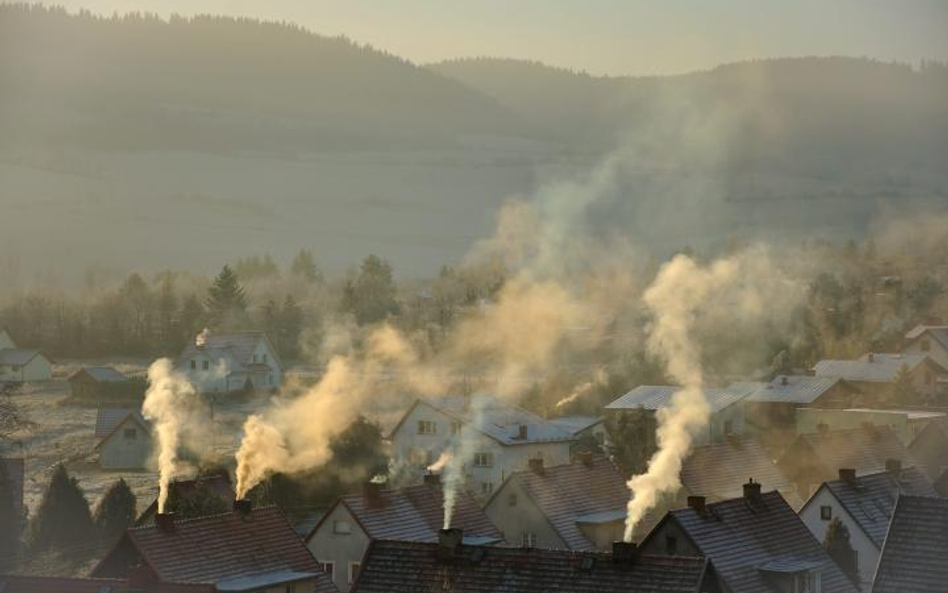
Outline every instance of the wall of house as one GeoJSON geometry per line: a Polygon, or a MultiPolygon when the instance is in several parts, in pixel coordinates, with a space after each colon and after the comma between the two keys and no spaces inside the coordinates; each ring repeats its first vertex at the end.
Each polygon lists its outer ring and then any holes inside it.
{"type": "Polygon", "coordinates": [[[744,428],[745,421],[744,406],[742,402],[736,402],[711,415],[709,425],[704,432],[703,442],[695,444],[721,443],[725,441],[728,434],[727,427],[730,422],[730,434],[741,436],[745,433],[744,428]]]}
{"type": "Polygon", "coordinates": [[[698,556],[702,555],[696,546],[693,545],[690,539],[673,518],[669,518],[653,530],[642,544],[641,548],[644,553],[660,555],[666,555],[670,552],[667,548],[667,538],[671,537],[675,538],[676,544],[674,554],[686,556],[698,556]]]}
{"type": "Polygon", "coordinates": [[[12,339],[9,335],[5,330],[0,330],[0,349],[9,349],[16,348],[16,346],[12,339]]]}
{"type": "Polygon", "coordinates": [[[799,512],[799,517],[818,541],[822,543],[825,539],[826,531],[831,520],[838,517],[848,530],[850,535],[850,543],[857,554],[857,563],[863,591],[867,591],[871,588],[871,584],[879,555],[879,551],[873,543],[827,488],[820,488],[799,512]],[[821,518],[821,506],[830,506],[833,514],[828,521],[821,518]]]}
{"type": "Polygon", "coordinates": [[[151,440],[150,435],[136,422],[130,418],[126,419],[99,448],[99,466],[108,469],[139,469],[145,467],[152,453],[151,440]],[[135,430],[135,438],[126,438],[125,429],[135,430]]]}
{"type": "Polygon", "coordinates": [[[539,443],[502,446],[495,441],[485,438],[486,445],[495,452],[495,467],[489,471],[480,471],[488,468],[473,468],[472,474],[476,494],[480,493],[479,485],[483,480],[488,479],[492,481],[494,488],[498,488],[508,476],[514,472],[528,469],[530,459],[542,459],[546,467],[570,463],[570,442],[539,443]]]}
{"type": "Polygon", "coordinates": [[[932,338],[928,334],[924,334],[906,345],[903,350],[905,353],[918,354],[926,354],[932,358],[935,362],[948,369],[948,350],[938,341],[932,338]],[[928,350],[923,346],[926,339],[928,343],[928,350]]]}
{"type": "Polygon", "coordinates": [[[337,588],[342,592],[349,591],[351,584],[348,579],[350,563],[361,563],[365,552],[370,542],[370,538],[360,527],[353,516],[344,505],[338,504],[321,523],[318,530],[308,539],[307,546],[315,558],[320,562],[334,562],[333,580],[337,588]],[[346,521],[350,526],[350,534],[335,533],[335,521],[346,521]]]}
{"type": "Polygon", "coordinates": [[[907,414],[897,412],[881,410],[831,410],[800,407],[796,413],[797,434],[816,433],[818,424],[826,424],[830,430],[837,430],[857,428],[868,422],[878,426],[886,425],[891,427],[903,444],[908,444],[911,434],[907,414]]]}
{"type": "Polygon", "coordinates": [[[260,389],[278,389],[282,384],[284,376],[284,371],[278,363],[278,357],[270,348],[266,340],[261,340],[258,344],[252,356],[252,360],[269,364],[273,370],[266,375],[262,374],[256,375],[252,378],[255,388],[260,389]]]}
{"type": "Polygon", "coordinates": [[[450,446],[452,439],[451,428],[453,419],[424,402],[413,407],[391,438],[393,459],[400,464],[407,464],[422,469],[436,460],[444,450],[450,446]],[[419,421],[426,421],[433,422],[435,427],[435,434],[419,434],[419,421]]]}
{"type": "Polygon", "coordinates": [[[25,365],[0,365],[0,380],[15,381],[46,381],[52,379],[52,365],[48,359],[42,354],[38,354],[25,365]]]}
{"type": "Polygon", "coordinates": [[[566,542],[559,536],[535,502],[531,499],[519,480],[515,478],[507,481],[484,509],[485,513],[492,523],[502,530],[506,546],[521,547],[523,533],[532,533],[537,535],[537,548],[569,549],[566,542]],[[511,495],[515,496],[515,504],[511,505],[511,495]]]}
{"type": "Polygon", "coordinates": [[[603,523],[580,525],[580,530],[583,534],[593,545],[597,549],[601,551],[610,551],[613,542],[622,540],[624,536],[624,521],[620,520],[603,523]]]}

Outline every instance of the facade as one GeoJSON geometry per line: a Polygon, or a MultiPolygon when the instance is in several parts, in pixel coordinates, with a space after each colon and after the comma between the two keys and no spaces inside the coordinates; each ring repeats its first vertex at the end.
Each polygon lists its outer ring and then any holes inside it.
{"type": "Polygon", "coordinates": [[[810,591],[825,593],[855,593],[855,588],[777,491],[762,493],[758,483],[746,483],[742,497],[707,504],[702,497],[690,497],[688,507],[670,511],[639,546],[645,554],[705,556],[713,566],[720,590],[732,593],[795,593],[810,591]]]}
{"type": "MultiPolygon", "coordinates": [[[[364,492],[342,497],[326,512],[305,540],[308,548],[323,566],[340,591],[348,591],[357,577],[366,551],[374,539],[397,539],[406,541],[435,542],[444,523],[444,495],[438,476],[430,475],[423,484],[395,490],[382,490],[379,484],[367,483],[364,492]]],[[[463,491],[457,493],[452,524],[464,530],[466,544],[500,543],[502,535],[472,498],[463,491]]]]}
{"type": "Polygon", "coordinates": [[[937,400],[941,388],[940,383],[948,374],[948,370],[936,362],[926,354],[907,354],[868,353],[856,360],[822,360],[812,369],[816,377],[839,377],[850,383],[864,394],[864,403],[884,401],[888,397],[888,392],[903,366],[908,368],[913,386],[920,396],[931,401],[937,400]]]}
{"type": "Polygon", "coordinates": [[[936,480],[948,470],[948,419],[938,419],[927,424],[908,445],[908,450],[925,470],[931,479],[936,480]]]}
{"type": "Polygon", "coordinates": [[[818,377],[806,375],[780,375],[753,393],[744,400],[745,415],[748,434],[756,436],[771,447],[778,448],[781,444],[791,441],[796,435],[796,420],[797,410],[802,407],[815,407],[823,409],[834,409],[850,407],[855,404],[859,392],[844,380],[837,377],[818,377]]]}
{"type": "Polygon", "coordinates": [[[45,381],[52,379],[52,361],[39,350],[35,349],[25,349],[17,348],[15,343],[5,329],[0,328],[0,381],[17,382],[45,381]]]}
{"type": "Polygon", "coordinates": [[[920,410],[888,410],[859,408],[833,409],[801,408],[797,410],[796,421],[797,434],[815,433],[821,425],[831,430],[839,430],[857,428],[867,424],[879,426],[888,426],[898,437],[903,444],[909,445],[928,424],[934,420],[947,418],[944,412],[920,410]]]}
{"type": "Polygon", "coordinates": [[[364,566],[352,590],[357,593],[438,592],[454,591],[468,593],[533,593],[551,591],[575,593],[719,593],[707,559],[695,557],[673,557],[639,554],[632,544],[616,544],[614,553],[582,552],[533,548],[504,548],[461,544],[462,533],[449,529],[436,543],[379,540],[372,542],[366,554],[364,566]]]}
{"type": "Polygon", "coordinates": [[[248,389],[261,390],[277,390],[282,385],[285,369],[274,347],[263,331],[248,331],[220,334],[209,334],[205,331],[191,344],[186,347],[177,362],[177,370],[186,376],[200,393],[226,393],[248,389]]]}
{"type": "Polygon", "coordinates": [[[235,510],[228,513],[178,521],[170,514],[158,514],[154,525],[130,528],[111,551],[99,562],[90,575],[95,578],[141,579],[152,582],[213,586],[219,591],[243,591],[264,593],[333,593],[337,589],[295,533],[281,511],[275,507],[255,509],[235,504],[235,510]]]}
{"type": "MultiPolygon", "coordinates": [[[[704,394],[711,408],[711,416],[708,426],[695,437],[694,444],[699,445],[723,442],[730,436],[741,436],[745,434],[745,417],[743,400],[766,384],[756,382],[735,382],[725,388],[710,388],[704,390],[704,394]]],[[[606,409],[615,412],[629,411],[640,408],[653,412],[670,405],[674,395],[680,388],[676,386],[655,386],[643,385],[636,388],[607,405],[606,409]]]]}
{"type": "Polygon", "coordinates": [[[948,548],[948,499],[902,495],[896,502],[888,532],[874,577],[871,593],[930,593],[943,592],[948,581],[948,563],[945,558],[945,552],[948,548]]]}
{"type": "Polygon", "coordinates": [[[445,452],[463,442],[470,455],[464,461],[464,473],[468,488],[477,499],[486,500],[512,472],[527,469],[530,459],[542,459],[547,466],[569,463],[571,445],[577,440],[570,432],[551,422],[518,407],[486,395],[469,397],[446,397],[416,400],[390,434],[393,460],[396,464],[415,469],[420,474],[445,452]]]}
{"type": "Polygon", "coordinates": [[[484,510],[491,522],[501,528],[506,546],[593,551],[608,551],[614,541],[622,539],[629,493],[624,479],[607,458],[583,454],[577,463],[548,467],[537,461],[530,469],[512,473],[486,504],[484,510]]]}
{"type": "Polygon", "coordinates": [[[948,368],[948,325],[919,325],[906,333],[903,349],[906,354],[918,354],[930,356],[934,361],[943,367],[948,368]]]}
{"type": "Polygon", "coordinates": [[[93,450],[98,453],[98,464],[104,469],[140,469],[146,467],[152,455],[151,427],[138,410],[121,408],[98,408],[95,435],[100,440],[93,450]]]}
{"type": "Polygon", "coordinates": [[[129,380],[127,376],[109,366],[96,366],[82,368],[68,378],[72,395],[77,398],[88,399],[95,398],[103,389],[107,389],[111,386],[127,384],[129,380]]]}
{"type": "Polygon", "coordinates": [[[888,470],[859,476],[852,469],[839,469],[839,479],[824,483],[799,511],[800,518],[818,541],[824,542],[828,525],[836,517],[849,529],[850,543],[856,552],[861,590],[869,590],[895,503],[899,495],[938,496],[922,471],[915,468],[903,468],[895,463],[888,470]]]}

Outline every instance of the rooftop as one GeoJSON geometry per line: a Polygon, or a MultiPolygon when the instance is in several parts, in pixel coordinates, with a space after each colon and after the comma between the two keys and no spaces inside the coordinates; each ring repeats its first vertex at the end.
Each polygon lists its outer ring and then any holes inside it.
{"type": "MultiPolygon", "coordinates": [[[[677,386],[661,385],[643,385],[635,388],[607,405],[605,409],[622,410],[641,408],[649,410],[656,410],[669,406],[675,393],[681,389],[677,386]]],[[[764,383],[752,382],[736,382],[724,388],[708,388],[704,390],[704,394],[713,412],[719,411],[734,403],[742,400],[766,385],[764,383]]]]}
{"type": "Polygon", "coordinates": [[[122,408],[100,407],[97,411],[95,434],[96,438],[102,439],[108,436],[129,416],[133,416],[136,421],[146,428],[150,427],[149,422],[144,418],[139,410],[135,408],[122,408]]]}
{"type": "Polygon", "coordinates": [[[798,459],[815,455],[822,466],[834,476],[839,468],[853,468],[859,473],[867,473],[885,470],[887,459],[899,459],[905,467],[920,466],[889,426],[880,426],[866,426],[852,429],[819,431],[814,433],[801,434],[784,455],[781,461],[798,459]],[[801,451],[800,447],[806,447],[808,451],[801,451]]]}
{"type": "Polygon", "coordinates": [[[830,377],[799,375],[780,375],[747,397],[747,401],[775,403],[787,403],[808,404],[812,403],[839,383],[841,379],[837,377],[830,377]]]}
{"type": "Polygon", "coordinates": [[[899,497],[892,515],[891,522],[877,566],[872,593],[944,593],[948,577],[948,563],[945,558],[948,547],[948,499],[920,497],[904,495],[899,497]]]}
{"type": "Polygon", "coordinates": [[[90,367],[85,367],[71,376],[70,380],[83,372],[99,382],[123,382],[128,381],[128,377],[112,367],[106,366],[94,366],[90,367]]]}
{"type": "MultiPolygon", "coordinates": [[[[199,355],[215,360],[224,361],[230,372],[241,370],[254,364],[269,367],[266,363],[260,362],[254,363],[253,356],[259,343],[263,341],[269,341],[264,331],[256,330],[216,334],[211,333],[206,338],[203,346],[197,346],[195,341],[190,342],[182,353],[179,359],[179,366],[199,355]]],[[[272,356],[277,357],[275,350],[271,347],[272,356]]],[[[269,361],[281,365],[279,360],[269,361]]]]}
{"type": "Polygon", "coordinates": [[[742,485],[748,478],[752,478],[766,488],[781,491],[785,496],[794,490],[792,483],[778,468],[762,445],[756,440],[749,439],[695,447],[683,463],[680,478],[683,486],[690,494],[704,496],[711,500],[742,496],[742,485]]]}
{"type": "Polygon", "coordinates": [[[416,593],[420,591],[455,591],[467,593],[533,593],[551,591],[578,593],[696,593],[707,569],[707,561],[701,558],[639,555],[629,564],[613,562],[612,556],[604,553],[541,549],[461,546],[446,558],[439,555],[439,544],[385,540],[376,540],[370,544],[359,575],[352,589],[352,593],[416,593]]]}
{"type": "Polygon", "coordinates": [[[864,355],[857,360],[821,360],[814,367],[815,375],[821,377],[837,377],[852,381],[869,382],[892,382],[904,365],[911,371],[927,361],[931,364],[938,365],[925,354],[907,354],[873,353],[864,355]]]}
{"type": "Polygon", "coordinates": [[[0,349],[0,364],[7,365],[25,365],[42,352],[36,349],[5,348],[7,349],[0,349]]]}
{"type": "Polygon", "coordinates": [[[602,418],[597,416],[564,416],[562,417],[550,418],[549,422],[564,429],[574,436],[585,430],[602,422],[602,418]]]}
{"type": "Polygon", "coordinates": [[[905,338],[909,341],[913,341],[918,338],[927,333],[944,347],[948,349],[948,325],[919,325],[906,333],[905,338]]]}

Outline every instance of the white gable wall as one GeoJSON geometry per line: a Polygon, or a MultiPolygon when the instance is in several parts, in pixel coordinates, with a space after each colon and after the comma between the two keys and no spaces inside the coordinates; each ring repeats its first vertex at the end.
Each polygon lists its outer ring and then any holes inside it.
{"type": "Polygon", "coordinates": [[[349,568],[352,563],[360,563],[370,542],[370,537],[362,529],[347,507],[339,503],[322,522],[306,543],[313,556],[321,563],[332,562],[334,566],[333,573],[333,580],[339,591],[344,592],[350,590],[349,575],[349,568]],[[349,533],[338,533],[340,527],[345,524],[349,525],[349,533]]]}
{"type": "Polygon", "coordinates": [[[0,349],[12,349],[17,347],[6,330],[0,329],[0,349]]]}
{"type": "Polygon", "coordinates": [[[52,379],[52,363],[41,353],[39,353],[25,365],[0,365],[0,380],[15,381],[46,381],[52,379]]]}
{"type": "Polygon", "coordinates": [[[100,467],[108,469],[138,469],[143,468],[147,465],[152,451],[150,435],[139,423],[128,416],[98,448],[100,467]]]}
{"type": "Polygon", "coordinates": [[[932,337],[929,332],[926,332],[905,346],[904,352],[908,354],[926,354],[932,358],[935,362],[948,369],[948,349],[937,340],[932,337]],[[928,350],[923,348],[927,340],[928,350]]]}
{"type": "Polygon", "coordinates": [[[485,513],[492,523],[500,528],[504,536],[505,545],[516,547],[521,547],[525,533],[535,534],[536,538],[535,548],[569,549],[566,543],[553,528],[545,515],[528,494],[519,480],[515,478],[507,481],[484,509],[485,513]]]}

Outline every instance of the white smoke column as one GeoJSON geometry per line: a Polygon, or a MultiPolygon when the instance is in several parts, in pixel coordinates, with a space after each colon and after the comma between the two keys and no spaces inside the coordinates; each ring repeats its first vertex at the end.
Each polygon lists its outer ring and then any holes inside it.
{"type": "Polygon", "coordinates": [[[167,358],[156,360],[148,369],[149,386],[142,407],[142,413],[145,418],[153,423],[158,449],[157,459],[159,471],[159,483],[158,512],[164,512],[170,482],[175,477],[177,469],[177,452],[181,435],[184,430],[194,406],[196,395],[194,388],[185,376],[173,370],[172,362],[167,358]]]}
{"type": "Polygon", "coordinates": [[[463,424],[448,454],[447,462],[444,467],[442,484],[443,490],[443,529],[451,528],[458,490],[464,488],[465,474],[465,464],[472,460],[477,448],[478,440],[476,427],[482,422],[484,408],[488,398],[474,395],[470,399],[470,413],[468,418],[471,429],[466,430],[463,424]]]}

